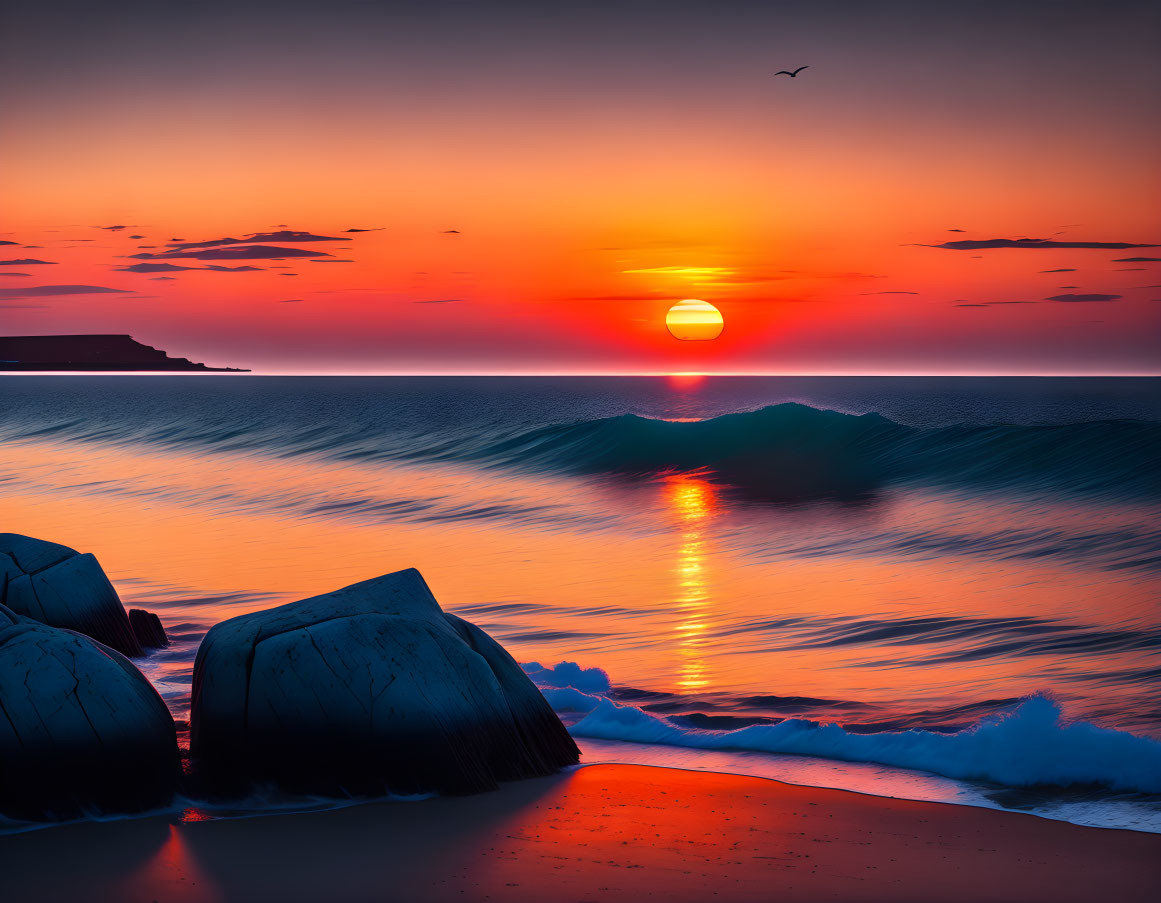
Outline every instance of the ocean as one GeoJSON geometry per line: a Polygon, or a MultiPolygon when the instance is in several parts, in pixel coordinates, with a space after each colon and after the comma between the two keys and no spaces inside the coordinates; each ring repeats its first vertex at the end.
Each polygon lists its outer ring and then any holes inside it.
{"type": "Polygon", "coordinates": [[[215,622],[411,566],[420,569],[445,609],[474,621],[503,643],[537,681],[592,761],[635,762],[751,774],[890,796],[1016,809],[1084,824],[1161,832],[1161,380],[1128,378],[450,377],[0,376],[0,527],[96,553],[126,604],[158,612],[174,644],[139,661],[181,722],[187,718],[193,658],[202,635],[215,622]]]}

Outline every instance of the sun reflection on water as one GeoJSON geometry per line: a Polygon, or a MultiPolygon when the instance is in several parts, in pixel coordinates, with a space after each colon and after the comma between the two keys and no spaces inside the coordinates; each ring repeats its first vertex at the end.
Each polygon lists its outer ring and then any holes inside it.
{"type": "Polygon", "coordinates": [[[694,475],[681,475],[666,481],[666,498],[670,509],[680,525],[680,543],[674,570],[676,581],[674,605],[680,619],[673,627],[680,661],[677,687],[685,692],[705,689],[710,683],[706,660],[702,647],[705,643],[711,603],[706,525],[715,512],[717,502],[714,487],[707,481],[694,475]]]}

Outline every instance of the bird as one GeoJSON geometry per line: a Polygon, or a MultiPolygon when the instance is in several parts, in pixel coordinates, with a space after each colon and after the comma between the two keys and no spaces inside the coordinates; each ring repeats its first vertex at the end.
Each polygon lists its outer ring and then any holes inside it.
{"type": "Polygon", "coordinates": [[[782,70],[776,73],[775,72],[775,77],[779,75],[787,75],[791,77],[796,77],[799,72],[808,67],[809,66],[804,65],[793,71],[782,70]]]}

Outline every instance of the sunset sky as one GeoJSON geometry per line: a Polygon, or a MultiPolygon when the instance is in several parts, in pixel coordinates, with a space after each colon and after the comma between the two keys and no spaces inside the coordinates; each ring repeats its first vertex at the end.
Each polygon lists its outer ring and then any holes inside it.
{"type": "Polygon", "coordinates": [[[280,373],[754,372],[759,373],[1161,373],[1161,9],[1155,2],[885,3],[605,3],[171,2],[0,0],[0,334],[123,333],[192,360],[280,373]],[[723,312],[726,328],[715,342],[677,342],[664,327],[667,308],[684,298],[706,299],[723,312]],[[772,73],[809,65],[794,79],[772,73]]]}

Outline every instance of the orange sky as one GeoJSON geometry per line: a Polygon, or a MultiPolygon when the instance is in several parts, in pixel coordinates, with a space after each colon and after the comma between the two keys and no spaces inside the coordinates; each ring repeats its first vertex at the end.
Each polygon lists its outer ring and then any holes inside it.
{"type": "Polygon", "coordinates": [[[131,2],[92,8],[54,1],[5,3],[0,52],[0,211],[0,259],[54,262],[0,265],[0,331],[6,334],[121,332],[191,359],[270,372],[1160,372],[1161,269],[1159,247],[951,250],[926,246],[960,239],[1035,238],[1067,242],[1161,244],[1161,130],[1152,100],[1161,84],[1158,16],[1145,4],[1028,4],[1017,12],[984,3],[972,16],[910,3],[881,4],[873,16],[857,3],[769,4],[596,6],[568,17],[515,3],[389,13],[361,4],[244,3],[173,11],[131,2]],[[164,253],[170,240],[205,241],[283,228],[352,240],[280,244],[348,261],[158,259],[172,265],[258,266],[256,271],[124,272],[136,253],[164,253]],[[664,328],[665,309],[680,298],[705,298],[724,312],[726,331],[713,343],[677,343],[664,328]],[[116,288],[119,293],[53,294],[44,285],[116,288]],[[804,64],[811,66],[792,80],[772,72],[804,64]]]}

